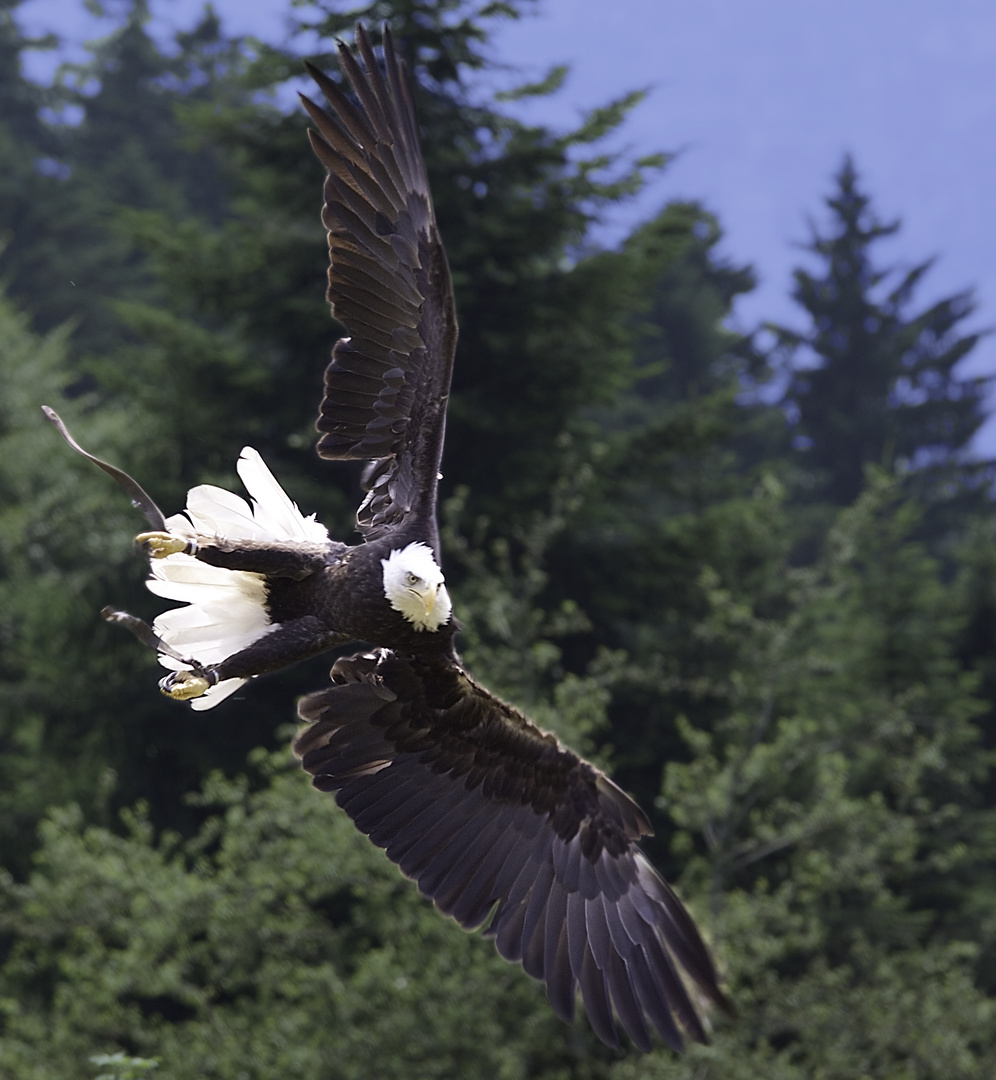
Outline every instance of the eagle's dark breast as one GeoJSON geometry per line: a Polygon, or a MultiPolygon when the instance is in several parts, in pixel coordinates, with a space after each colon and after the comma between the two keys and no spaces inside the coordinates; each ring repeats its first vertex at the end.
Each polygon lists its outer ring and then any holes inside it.
{"type": "Polygon", "coordinates": [[[391,605],[385,593],[383,562],[392,551],[406,546],[407,541],[391,536],[381,540],[345,549],[323,569],[301,580],[267,576],[267,609],[271,622],[285,625],[302,616],[316,617],[329,630],[341,635],[343,641],[359,641],[380,645],[416,655],[431,653],[448,657],[452,651],[452,639],[459,624],[452,618],[436,631],[419,630],[391,605]]]}

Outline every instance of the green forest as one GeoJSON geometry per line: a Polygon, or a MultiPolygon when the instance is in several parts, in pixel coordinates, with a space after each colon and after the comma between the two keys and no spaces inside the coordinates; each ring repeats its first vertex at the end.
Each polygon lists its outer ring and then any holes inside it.
{"type": "Polygon", "coordinates": [[[107,603],[150,619],[160,610],[132,541],[145,522],[111,480],[64,445],[39,408],[55,406],[85,448],[131,472],[169,514],[197,482],[239,490],[234,467],[243,444],[256,447],[299,506],[353,543],[360,470],[320,462],[313,449],[322,373],[341,329],[325,305],[326,239],[319,217],[322,175],[287,87],[303,86],[301,57],[260,40],[232,38],[212,12],[167,44],[151,37],[146,0],[119,7],[119,27],[43,86],[24,75],[24,56],[58,43],[24,36],[15,0],[0,0],[0,1060],[2,1080],[497,1078],[504,1080],[971,1080],[996,1074],[996,464],[971,453],[989,385],[957,368],[976,344],[971,291],[924,303],[930,258],[911,268],[884,263],[879,245],[900,228],[848,158],[812,197],[813,226],[792,285],[797,326],[730,330],[732,307],[755,286],[752,269],[724,257],[721,221],[697,202],[669,203],[611,250],[594,244],[590,230],[668,164],[667,146],[645,157],[605,149],[640,94],[604,104],[565,132],[516,120],[510,103],[558,92],[564,69],[495,100],[481,90],[497,21],[529,15],[530,0],[325,0],[287,13],[324,42],[313,63],[335,72],[334,38],[387,21],[411,66],[436,210],[452,268],[461,328],[441,487],[444,569],[464,631],[457,644],[474,675],[608,771],[648,810],[657,833],[646,850],[688,904],[712,949],[737,1015],[713,1015],[711,1045],[648,1053],[602,1046],[582,1017],[569,1027],[556,1018],[541,986],[434,910],[297,765],[290,752],[297,698],[327,682],[329,654],[257,682],[211,713],[196,713],[159,695],[156,656],[98,615],[107,603]]]}

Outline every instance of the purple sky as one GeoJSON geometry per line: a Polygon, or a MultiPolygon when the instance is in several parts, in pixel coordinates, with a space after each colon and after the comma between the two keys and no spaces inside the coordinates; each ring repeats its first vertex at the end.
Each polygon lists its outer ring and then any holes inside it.
{"type": "MultiPolygon", "coordinates": [[[[996,4],[991,0],[644,0],[541,0],[537,16],[506,25],[495,38],[495,56],[532,79],[557,62],[571,65],[569,83],[555,100],[529,103],[530,117],[561,127],[575,122],[582,111],[635,88],[650,88],[650,97],[632,115],[618,142],[638,153],[681,150],[680,157],[648,191],[599,232],[599,238],[609,244],[672,197],[696,198],[717,214],[726,232],[724,254],[755,266],[761,286],[736,309],[735,320],[746,327],[762,319],[799,322],[788,296],[791,269],[801,257],[793,245],[807,238],[807,216],[822,219],[822,200],[846,150],[851,152],[881,218],[904,220],[900,236],[882,247],[878,258],[906,266],[934,255],[938,260],[919,293],[919,305],[971,286],[980,301],[974,327],[996,326],[996,4]]],[[[55,30],[72,44],[100,35],[102,25],[85,11],[81,0],[27,0],[16,17],[28,30],[55,30]]],[[[280,42],[286,38],[285,3],[272,0],[214,0],[226,28],[280,42]]],[[[151,0],[157,28],[190,26],[201,7],[199,0],[151,0]]],[[[983,342],[964,365],[965,373],[996,373],[996,338],[983,342]]],[[[979,451],[996,456],[995,420],[980,438],[979,451]]]]}

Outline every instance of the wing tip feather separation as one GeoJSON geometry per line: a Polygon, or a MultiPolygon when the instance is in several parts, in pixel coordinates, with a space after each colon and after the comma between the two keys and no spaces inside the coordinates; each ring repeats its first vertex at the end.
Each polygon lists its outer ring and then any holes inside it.
{"type": "MultiPolygon", "coordinates": [[[[467,708],[481,702],[499,712],[507,708],[463,678],[482,701],[470,703],[450,691],[440,714],[430,715],[424,673],[407,659],[383,649],[338,660],[332,671],[332,685],[301,700],[300,716],[312,725],[300,734],[293,747],[319,788],[331,791],[360,829],[385,851],[437,906],[467,930],[483,926],[500,954],[544,982],[553,1011],[569,1023],[579,991],[593,1031],[608,1046],[619,1046],[619,1025],[638,1048],[650,1050],[654,1031],[671,1048],[681,1051],[684,1036],[703,1043],[709,1038],[699,1011],[711,1005],[731,1011],[706,948],[686,908],[632,840],[614,854],[606,844],[592,857],[581,853],[580,831],[561,837],[553,828],[553,811],[538,811],[523,796],[521,785],[483,782],[468,744],[447,743],[447,716],[468,723],[467,708]]],[[[630,799],[612,785],[610,803],[630,799]]],[[[616,817],[620,807],[610,805],[606,818],[616,817]]]]}
{"type": "Polygon", "coordinates": [[[409,81],[386,24],[383,28],[383,63],[378,63],[371,37],[361,25],[356,32],[356,55],[339,41],[340,68],[353,93],[311,64],[305,66],[330,106],[327,110],[301,94],[302,102],[314,126],[308,130],[312,149],[327,170],[322,219],[328,231],[330,259],[327,298],[350,335],[337,341],[325,374],[324,394],[317,422],[319,456],[327,460],[370,460],[384,463],[382,482],[369,490],[356,519],[366,539],[375,539],[402,523],[418,499],[433,501],[442,445],[443,421],[457,333],[451,281],[434,214],[409,81]]]}

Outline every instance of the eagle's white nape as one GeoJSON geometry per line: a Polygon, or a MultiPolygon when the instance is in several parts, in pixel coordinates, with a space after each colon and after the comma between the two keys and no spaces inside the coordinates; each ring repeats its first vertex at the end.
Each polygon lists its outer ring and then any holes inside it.
{"type": "MultiPolygon", "coordinates": [[[[157,616],[152,628],[164,642],[180,654],[208,668],[239,652],[273,629],[265,604],[266,590],[262,575],[215,567],[180,552],[152,562],[147,587],[159,596],[187,604],[157,616]]],[[[214,485],[198,485],[188,492],[186,511],[166,519],[169,532],[186,537],[197,535],[235,540],[328,542],[328,531],[311,516],[306,518],[285,493],[255,450],[245,447],[236,468],[253,501],[252,507],[241,497],[214,485]]],[[[192,709],[208,710],[233,693],[248,680],[230,678],[210,688],[204,695],[190,701],[192,709]]],[[[159,662],[168,669],[179,670],[185,665],[160,653],[159,662]]]]}
{"type": "Polygon", "coordinates": [[[384,592],[392,608],[400,613],[418,630],[436,631],[450,620],[452,609],[451,600],[445,587],[443,574],[436,562],[431,549],[424,543],[414,542],[401,549],[394,549],[387,559],[382,559],[384,592]]]}

